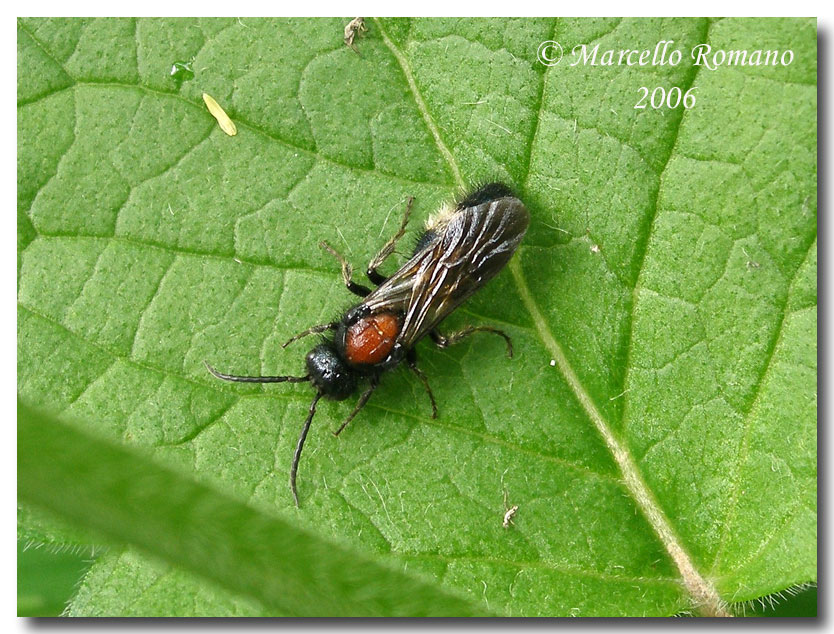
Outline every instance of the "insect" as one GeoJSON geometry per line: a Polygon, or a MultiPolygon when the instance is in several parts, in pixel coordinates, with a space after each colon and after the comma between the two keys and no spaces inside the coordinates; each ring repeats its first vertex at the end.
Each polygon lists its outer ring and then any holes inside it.
{"type": "Polygon", "coordinates": [[[508,493],[505,487],[504,492],[504,501],[505,513],[503,517],[502,525],[506,530],[510,525],[514,525],[513,518],[518,510],[518,505],[508,506],[508,493]]]}
{"type": "Polygon", "coordinates": [[[403,219],[398,231],[368,265],[366,276],[377,287],[372,290],[353,281],[351,265],[325,242],[320,244],[339,261],[345,287],[363,299],[335,321],[310,327],[289,339],[283,347],[307,335],[328,332],[332,333],[306,354],[306,374],[302,376],[239,376],[219,372],[206,363],[206,367],[215,377],[228,381],[253,383],[310,382],[316,392],[297,443],[290,473],[290,487],[297,507],[298,501],[296,478],[300,457],[318,402],[323,397],[340,402],[355,393],[361,384],[367,384],[352,411],[334,434],[338,436],[370,399],[383,374],[404,362],[421,382],[429,397],[433,419],[438,415],[435,400],[425,374],[417,367],[416,344],[427,335],[438,347],[445,348],[476,332],[489,332],[501,336],[506,342],[508,356],[512,357],[512,342],[505,332],[489,326],[470,326],[445,336],[436,329],[440,322],[502,269],[513,255],[529,225],[529,212],[507,186],[501,183],[487,183],[455,203],[445,206],[428,221],[411,257],[394,273],[386,278],[378,269],[392,253],[397,242],[404,235],[413,200],[409,199],[403,219]]]}
{"type": "Polygon", "coordinates": [[[344,33],[344,43],[358,54],[358,50],[354,44],[357,34],[364,34],[367,30],[364,17],[355,17],[345,26],[344,33]]]}

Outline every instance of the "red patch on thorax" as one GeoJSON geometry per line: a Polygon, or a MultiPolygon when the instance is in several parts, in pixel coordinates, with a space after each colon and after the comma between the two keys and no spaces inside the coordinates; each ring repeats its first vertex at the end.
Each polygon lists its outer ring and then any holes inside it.
{"type": "Polygon", "coordinates": [[[372,365],[382,362],[390,353],[401,328],[401,319],[396,313],[385,312],[365,317],[349,327],[345,335],[345,356],[349,363],[361,365],[372,365]]]}

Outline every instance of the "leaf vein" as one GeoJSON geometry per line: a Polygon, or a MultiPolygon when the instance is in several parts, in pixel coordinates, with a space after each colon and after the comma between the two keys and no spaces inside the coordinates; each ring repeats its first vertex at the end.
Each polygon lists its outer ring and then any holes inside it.
{"type": "Polygon", "coordinates": [[[762,364],[762,370],[754,388],[754,397],[748,409],[744,414],[744,430],[738,452],[733,476],[732,493],[727,506],[727,511],[723,525],[723,529],[711,570],[716,570],[721,562],[730,532],[730,527],[734,521],[738,505],[741,483],[741,472],[748,459],[749,443],[752,416],[758,406],[759,400],[763,392],[762,388],[773,366],[775,357],[784,332],[784,327],[788,318],[793,313],[788,308],[790,289],[794,284],[808,254],[816,245],[816,234],[807,248],[805,257],[801,258],[791,281],[787,286],[787,291],[781,320],[771,339],[766,356],[766,362],[762,364]]]}

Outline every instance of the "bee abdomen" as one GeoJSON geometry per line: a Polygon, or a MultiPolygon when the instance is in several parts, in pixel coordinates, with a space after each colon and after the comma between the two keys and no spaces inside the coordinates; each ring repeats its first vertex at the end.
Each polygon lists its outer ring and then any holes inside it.
{"type": "Polygon", "coordinates": [[[375,365],[386,359],[393,348],[402,325],[402,317],[395,312],[383,312],[364,317],[348,327],[345,333],[344,344],[344,356],[349,363],[356,365],[375,365]]]}

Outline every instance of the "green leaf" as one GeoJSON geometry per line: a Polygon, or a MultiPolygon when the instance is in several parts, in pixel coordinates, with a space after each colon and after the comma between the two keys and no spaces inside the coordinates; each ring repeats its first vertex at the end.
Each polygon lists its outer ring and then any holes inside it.
{"type": "Polygon", "coordinates": [[[43,617],[58,616],[63,613],[67,603],[75,594],[78,578],[87,571],[92,563],[90,552],[67,550],[60,549],[55,551],[49,548],[30,547],[26,542],[18,540],[17,557],[18,564],[17,579],[17,615],[43,617]]]}
{"type": "MultiPolygon", "coordinates": [[[[816,580],[816,22],[796,19],[471,19],[370,20],[355,53],[342,43],[345,19],[280,20],[224,19],[25,19],[18,22],[19,392],[23,401],[64,413],[90,434],[138,448],[158,462],[259,514],[430,576],[437,589],[463,593],[494,613],[513,615],[670,615],[685,611],[719,615],[739,603],[816,580]],[[406,372],[391,373],[355,422],[336,440],[331,435],[353,404],[321,402],[299,470],[300,511],[295,511],[286,482],[290,460],[312,393],[306,387],[225,385],[207,374],[202,362],[239,374],[301,373],[304,342],[281,349],[288,336],[337,315],[352,303],[333,259],[315,245],[325,239],[361,268],[395,230],[407,196],[415,196],[413,228],[463,185],[495,177],[509,181],[532,212],[531,228],[512,264],[443,325],[447,331],[470,323],[498,325],[512,335],[517,356],[507,361],[499,338],[479,334],[445,351],[417,346],[441,411],[435,421],[420,383],[406,372]],[[578,43],[608,49],[652,49],[662,39],[684,51],[679,66],[570,66],[569,53],[578,43]],[[723,50],[792,49],[789,66],[694,66],[688,52],[699,42],[723,50]],[[643,86],[694,90],[693,108],[635,110],[643,86]],[[215,97],[236,123],[238,136],[226,137],[202,104],[203,91],[215,97]],[[538,64],[535,52],[544,40],[559,40],[567,56],[557,67],[538,64]],[[178,82],[169,76],[173,62],[191,62],[195,77],[178,82]],[[517,512],[514,526],[503,528],[504,490],[517,512]]],[[[75,614],[259,613],[258,598],[241,584],[232,598],[188,573],[201,565],[167,554],[162,562],[127,549],[95,563],[70,611],[75,614]],[[142,603],[112,588],[136,578],[154,588],[142,603]]],[[[153,541],[172,554],[176,536],[158,533],[153,541]]]]}
{"type": "MultiPolygon", "coordinates": [[[[172,471],[161,468],[148,459],[89,436],[19,404],[19,495],[23,500],[47,507],[128,543],[134,543],[164,559],[202,573],[211,579],[259,600],[271,615],[274,610],[295,615],[439,616],[483,614],[475,605],[448,595],[432,586],[355,554],[340,545],[308,534],[285,519],[271,518],[239,502],[235,502],[172,471]]],[[[106,606],[88,605],[112,617],[106,606]]],[[[141,610],[141,595],[132,597],[141,610]]]]}

